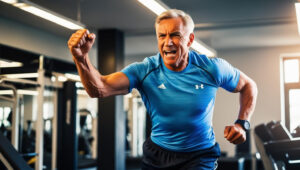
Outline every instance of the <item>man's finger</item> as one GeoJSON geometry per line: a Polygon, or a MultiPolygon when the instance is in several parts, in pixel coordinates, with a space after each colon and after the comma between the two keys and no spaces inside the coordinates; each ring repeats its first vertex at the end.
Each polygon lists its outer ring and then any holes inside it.
{"type": "Polygon", "coordinates": [[[235,131],[231,133],[231,134],[227,139],[228,141],[232,143],[234,141],[234,137],[235,138],[239,137],[239,133],[238,133],[235,131]]]}
{"type": "Polygon", "coordinates": [[[81,38],[79,42],[79,46],[82,46],[83,44],[83,39],[81,38]]]}
{"type": "Polygon", "coordinates": [[[89,33],[91,34],[87,34],[89,35],[87,36],[89,40],[90,40],[94,41],[96,37],[97,36],[93,33],[89,33]]]}
{"type": "Polygon", "coordinates": [[[228,133],[227,137],[225,138],[229,141],[231,141],[232,137],[233,139],[236,134],[237,133],[235,128],[233,127],[231,127],[229,132],[228,133]]]}
{"type": "Polygon", "coordinates": [[[78,42],[77,44],[77,39],[76,41],[72,40],[70,40],[68,44],[69,48],[71,47],[72,48],[76,46],[77,46],[78,42]]]}
{"type": "Polygon", "coordinates": [[[243,138],[242,134],[237,132],[234,137],[229,140],[234,143],[234,142],[240,138],[243,138]]]}
{"type": "Polygon", "coordinates": [[[72,48],[77,46],[79,40],[78,39],[78,38],[71,37],[69,41],[68,40],[68,44],[69,48],[72,48]]]}
{"type": "Polygon", "coordinates": [[[81,33],[77,33],[73,35],[72,34],[72,38],[80,38],[85,35],[81,33]]]}
{"type": "Polygon", "coordinates": [[[78,33],[82,35],[86,33],[88,30],[86,29],[79,29],[81,30],[77,30],[76,33],[78,33]]]}
{"type": "Polygon", "coordinates": [[[246,141],[246,139],[242,136],[239,137],[239,138],[232,142],[235,144],[240,144],[246,141]]]}
{"type": "Polygon", "coordinates": [[[82,40],[82,44],[85,44],[86,43],[86,39],[84,38],[82,39],[80,40],[82,40]]]}
{"type": "Polygon", "coordinates": [[[226,126],[224,130],[224,138],[226,138],[230,130],[231,126],[226,126]]]}
{"type": "Polygon", "coordinates": [[[78,44],[81,43],[81,39],[83,39],[83,36],[84,38],[87,31],[87,29],[81,29],[79,30],[73,35],[72,35],[71,39],[72,39],[76,42],[74,46],[77,46],[78,48],[78,44]]]}

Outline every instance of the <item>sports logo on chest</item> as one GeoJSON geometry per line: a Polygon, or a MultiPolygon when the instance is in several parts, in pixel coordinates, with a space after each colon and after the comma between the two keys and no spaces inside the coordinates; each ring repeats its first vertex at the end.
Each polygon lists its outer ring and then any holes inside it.
{"type": "Polygon", "coordinates": [[[202,84],[196,84],[195,87],[196,90],[200,89],[204,89],[204,85],[202,84]]]}

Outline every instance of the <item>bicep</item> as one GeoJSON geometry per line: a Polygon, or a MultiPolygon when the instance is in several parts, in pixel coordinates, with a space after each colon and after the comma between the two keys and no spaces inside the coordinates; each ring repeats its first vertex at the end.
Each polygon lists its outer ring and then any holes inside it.
{"type": "Polygon", "coordinates": [[[104,84],[105,88],[105,96],[117,95],[124,94],[128,93],[129,85],[129,80],[127,76],[123,73],[121,72],[116,72],[105,76],[101,76],[103,77],[101,78],[104,84]]]}
{"type": "Polygon", "coordinates": [[[240,72],[239,82],[238,83],[234,91],[232,92],[241,92],[245,87],[250,86],[255,82],[245,74],[242,72],[240,72]]]}

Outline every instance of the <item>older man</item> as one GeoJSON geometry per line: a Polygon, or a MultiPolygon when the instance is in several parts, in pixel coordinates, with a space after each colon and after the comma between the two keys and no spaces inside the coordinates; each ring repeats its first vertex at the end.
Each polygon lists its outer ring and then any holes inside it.
{"type": "Polygon", "coordinates": [[[142,62],[130,64],[120,72],[113,73],[109,75],[101,75],[92,65],[89,60],[88,53],[93,44],[96,36],[86,30],[79,30],[71,36],[68,45],[72,54],[83,84],[86,90],[91,97],[105,97],[113,95],[125,94],[129,92],[134,88],[138,89],[141,95],[148,112],[152,120],[152,130],[151,137],[145,141],[143,148],[144,152],[143,163],[143,169],[207,169],[211,170],[216,168],[216,161],[220,154],[220,150],[215,138],[212,126],[212,118],[215,99],[217,88],[221,87],[231,92],[240,92],[240,108],[238,117],[234,124],[225,127],[224,136],[229,142],[236,144],[243,143],[246,139],[245,133],[250,127],[249,121],[255,107],[257,92],[256,84],[247,76],[224,60],[219,58],[208,58],[195,52],[190,50],[192,44],[194,39],[194,24],[192,18],[187,14],[179,10],[173,9],[165,12],[158,16],[155,24],[159,53],[153,56],[147,58],[142,62]]]}

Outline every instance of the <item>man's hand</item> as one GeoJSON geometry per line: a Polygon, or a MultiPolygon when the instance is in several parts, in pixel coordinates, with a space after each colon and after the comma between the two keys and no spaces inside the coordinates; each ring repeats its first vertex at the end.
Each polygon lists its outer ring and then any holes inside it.
{"type": "Polygon", "coordinates": [[[240,144],[246,141],[246,134],[245,130],[240,126],[242,125],[236,124],[235,124],[231,126],[226,126],[224,132],[224,138],[225,138],[231,143],[236,144],[240,144]]]}
{"type": "Polygon", "coordinates": [[[86,57],[94,42],[96,37],[95,34],[91,33],[86,29],[81,29],[73,33],[68,42],[68,46],[69,48],[71,53],[75,59],[82,59],[85,57],[86,57]]]}

